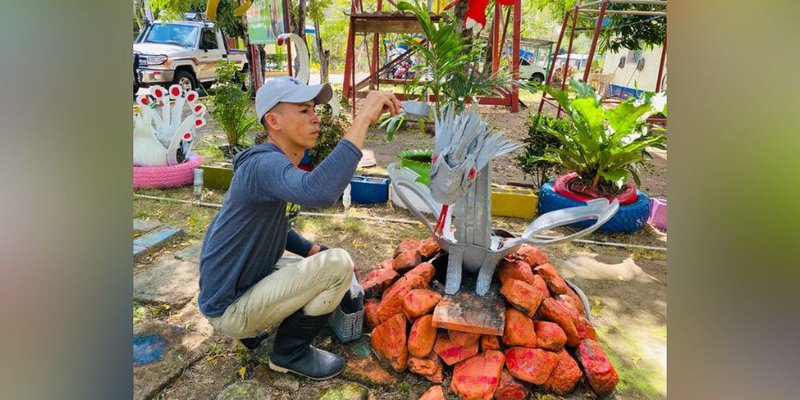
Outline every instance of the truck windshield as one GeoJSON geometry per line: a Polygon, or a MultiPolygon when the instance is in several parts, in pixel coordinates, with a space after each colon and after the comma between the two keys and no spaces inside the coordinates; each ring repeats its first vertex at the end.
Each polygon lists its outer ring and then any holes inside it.
{"type": "Polygon", "coordinates": [[[199,31],[198,27],[188,25],[174,24],[159,24],[157,23],[151,26],[150,30],[144,40],[147,43],[152,43],[171,44],[186,47],[194,47],[197,42],[197,36],[199,31]]]}

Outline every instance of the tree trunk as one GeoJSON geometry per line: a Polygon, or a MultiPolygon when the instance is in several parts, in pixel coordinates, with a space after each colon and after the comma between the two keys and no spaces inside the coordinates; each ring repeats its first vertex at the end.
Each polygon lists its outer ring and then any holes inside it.
{"type": "Polygon", "coordinates": [[[320,79],[321,83],[329,83],[329,69],[330,51],[324,49],[321,34],[319,21],[314,21],[316,47],[320,69],[320,79]]]}
{"type": "Polygon", "coordinates": [[[471,44],[472,42],[472,29],[466,29],[465,24],[464,17],[468,7],[467,1],[461,1],[453,7],[455,23],[454,32],[468,38],[468,43],[471,44]]]}

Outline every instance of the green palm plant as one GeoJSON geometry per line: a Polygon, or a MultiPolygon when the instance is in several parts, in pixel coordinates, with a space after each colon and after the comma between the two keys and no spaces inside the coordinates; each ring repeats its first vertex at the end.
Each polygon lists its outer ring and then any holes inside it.
{"type": "Polygon", "coordinates": [[[589,180],[592,189],[599,191],[610,185],[621,189],[630,174],[638,187],[640,183],[638,171],[640,165],[650,159],[647,147],[665,149],[666,137],[656,133],[665,129],[659,127],[648,128],[646,120],[649,115],[659,112],[666,112],[662,94],[644,96],[640,99],[631,98],[611,108],[604,108],[597,93],[591,85],[572,79],[567,90],[545,87],[541,89],[554,98],[565,111],[574,128],[571,133],[544,126],[544,130],[558,141],[559,147],[548,147],[542,155],[534,159],[556,163],[569,170],[576,172],[580,178],[589,180]]]}
{"type": "Polygon", "coordinates": [[[258,117],[249,115],[251,108],[249,102],[251,91],[242,91],[240,82],[242,78],[236,64],[222,59],[216,69],[220,81],[214,87],[213,94],[208,96],[213,107],[208,111],[216,119],[226,136],[228,142],[227,155],[232,156],[243,149],[246,135],[258,122],[258,117]]]}

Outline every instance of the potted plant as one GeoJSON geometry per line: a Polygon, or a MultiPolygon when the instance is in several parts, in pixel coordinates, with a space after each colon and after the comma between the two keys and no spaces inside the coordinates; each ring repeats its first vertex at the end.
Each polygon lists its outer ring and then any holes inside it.
{"type": "MultiPolygon", "coordinates": [[[[594,198],[602,197],[619,199],[621,206],[616,215],[599,229],[603,232],[631,232],[642,228],[647,221],[649,212],[649,197],[635,188],[641,184],[638,174],[639,167],[650,158],[647,147],[665,148],[666,137],[658,133],[664,129],[659,127],[649,127],[646,121],[651,114],[658,112],[666,113],[664,94],[646,94],[639,99],[631,98],[610,108],[603,107],[599,96],[591,85],[572,79],[569,84],[569,91],[546,87],[541,88],[556,100],[564,110],[574,130],[570,133],[543,125],[544,130],[558,142],[557,146],[547,147],[543,155],[531,157],[532,161],[545,161],[555,163],[570,172],[542,186],[539,197],[539,214],[558,209],[575,206],[594,198]],[[628,181],[631,176],[635,185],[628,181]]],[[[584,225],[592,223],[588,220],[584,225]]]]}
{"type": "MultiPolygon", "coordinates": [[[[251,107],[249,101],[251,89],[243,92],[241,82],[245,79],[234,63],[222,59],[216,68],[216,72],[219,77],[218,81],[213,87],[213,93],[208,95],[210,106],[209,113],[213,116],[225,134],[227,141],[227,145],[219,146],[219,150],[228,158],[232,160],[235,155],[249,146],[245,139],[248,132],[258,125],[258,117],[250,115],[251,107]]],[[[226,162],[212,165],[205,165],[201,167],[204,171],[204,185],[210,188],[227,190],[233,175],[231,162],[226,162]]]]}

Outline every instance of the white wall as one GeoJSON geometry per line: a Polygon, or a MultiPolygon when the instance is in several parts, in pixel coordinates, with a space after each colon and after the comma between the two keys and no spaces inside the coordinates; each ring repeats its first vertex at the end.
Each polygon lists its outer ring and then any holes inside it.
{"type": "MultiPolygon", "coordinates": [[[[637,87],[639,90],[651,91],[655,90],[662,48],[661,46],[642,51],[642,58],[644,58],[644,68],[640,71],[636,69],[637,63],[633,61],[631,51],[627,49],[622,49],[618,52],[607,52],[605,56],[605,61],[603,70],[603,74],[612,74],[611,84],[631,88],[637,87]],[[626,56],[626,65],[622,68],[617,67],[621,56],[626,56]]],[[[667,72],[667,61],[665,55],[665,62],[663,74],[665,76],[667,72]]],[[[667,88],[662,84],[662,90],[667,88]]]]}

